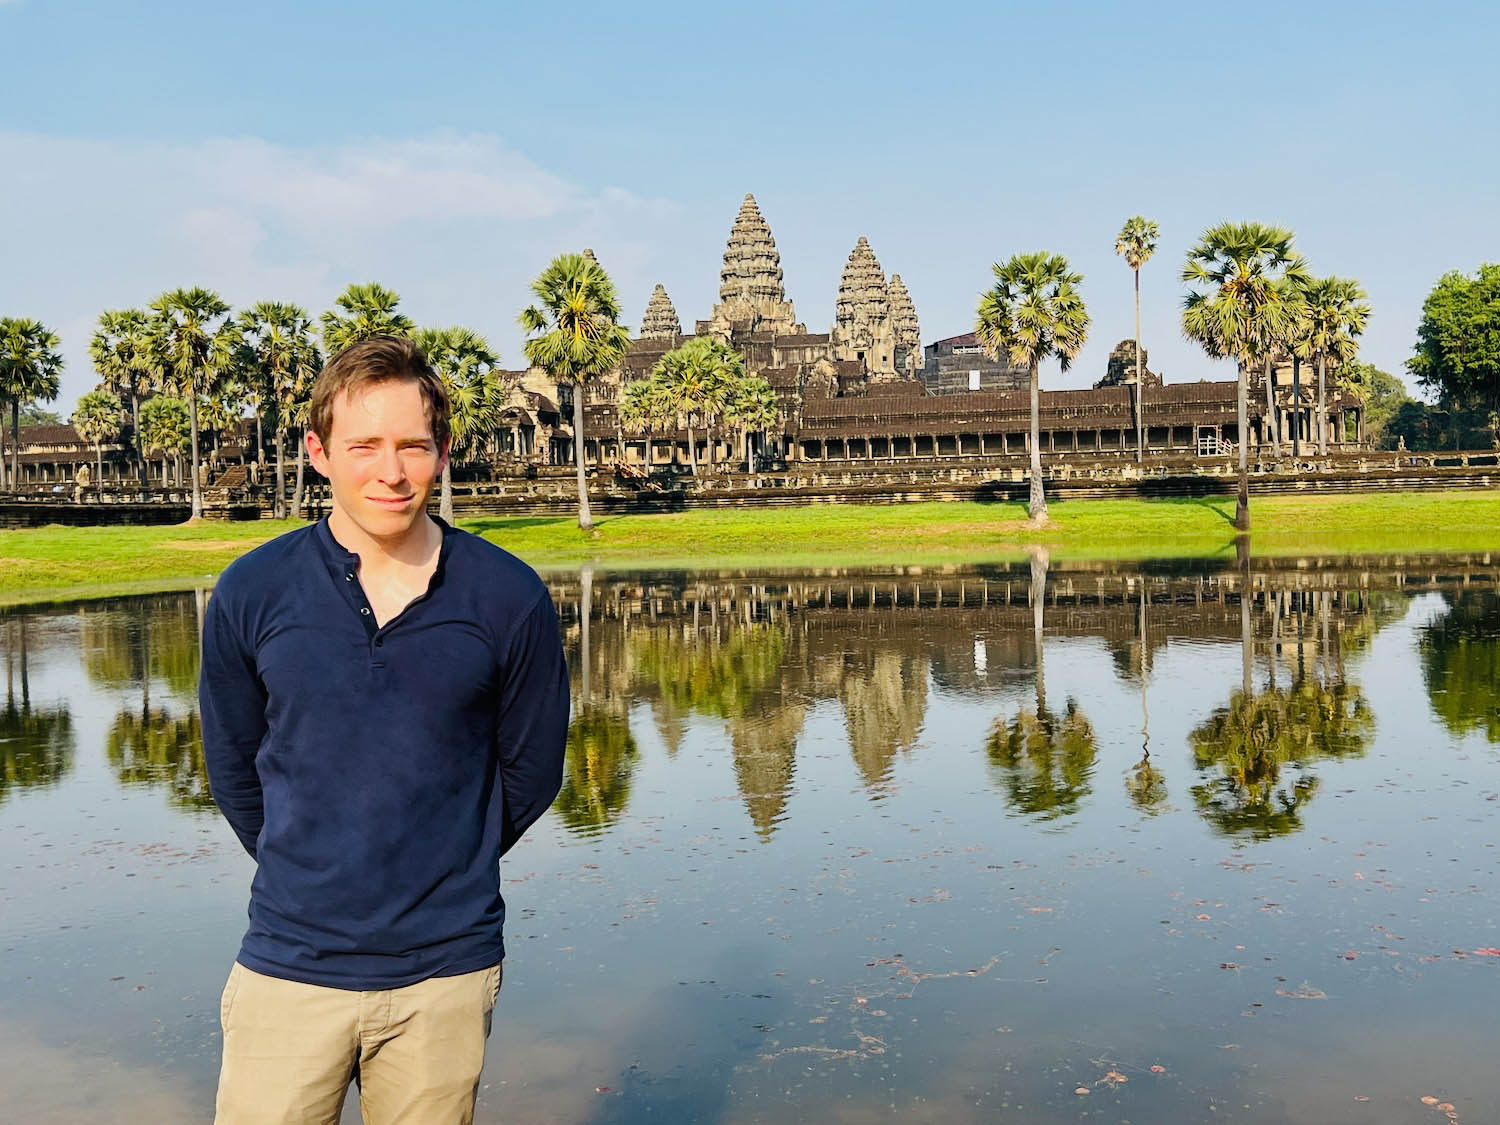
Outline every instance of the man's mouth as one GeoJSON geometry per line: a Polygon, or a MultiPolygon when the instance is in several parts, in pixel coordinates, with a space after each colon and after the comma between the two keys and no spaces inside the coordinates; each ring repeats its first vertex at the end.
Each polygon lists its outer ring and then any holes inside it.
{"type": "Polygon", "coordinates": [[[379,506],[391,508],[400,508],[406,506],[412,500],[411,496],[405,497],[371,497],[367,499],[379,506]]]}

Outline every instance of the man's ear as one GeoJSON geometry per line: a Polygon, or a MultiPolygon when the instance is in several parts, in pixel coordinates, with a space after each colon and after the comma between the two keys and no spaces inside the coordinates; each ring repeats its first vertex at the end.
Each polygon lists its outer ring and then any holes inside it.
{"type": "Polygon", "coordinates": [[[327,468],[328,462],[327,453],[319,436],[313,429],[307,428],[305,435],[305,445],[309,460],[313,468],[327,479],[330,475],[327,468]]]}

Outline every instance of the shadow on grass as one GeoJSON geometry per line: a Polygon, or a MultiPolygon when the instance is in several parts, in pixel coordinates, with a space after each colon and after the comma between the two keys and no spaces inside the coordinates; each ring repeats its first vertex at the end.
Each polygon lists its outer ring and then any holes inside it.
{"type": "MultiPolygon", "coordinates": [[[[576,528],[577,520],[575,516],[505,517],[463,519],[464,528],[476,534],[482,534],[493,531],[517,531],[534,527],[550,527],[560,525],[571,525],[576,528]]],[[[600,528],[612,521],[610,517],[595,519],[594,527],[600,528]]]]}
{"type": "Polygon", "coordinates": [[[1232,513],[1224,510],[1213,501],[1217,498],[1201,498],[1193,501],[1194,506],[1206,508],[1233,528],[1234,522],[1234,517],[1232,513]]]}

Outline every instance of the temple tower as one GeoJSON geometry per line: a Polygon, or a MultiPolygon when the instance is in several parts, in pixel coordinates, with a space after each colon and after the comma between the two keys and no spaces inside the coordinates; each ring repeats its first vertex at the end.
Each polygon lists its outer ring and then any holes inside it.
{"type": "Polygon", "coordinates": [[[654,289],[643,316],[639,333],[639,338],[672,338],[682,334],[681,324],[677,313],[663,285],[658,283],[654,289]]]}
{"type": "Polygon", "coordinates": [[[843,269],[836,304],[836,321],[831,334],[835,357],[841,360],[862,361],[870,375],[877,380],[896,377],[896,343],[891,323],[889,297],[883,271],[865,237],[860,236],[843,269]]]}
{"type": "Polygon", "coordinates": [[[894,367],[899,376],[906,378],[916,378],[922,365],[922,353],[919,322],[913,301],[899,274],[893,274],[888,285],[888,302],[891,325],[895,343],[894,354],[894,367]]]}
{"type": "Polygon", "coordinates": [[[786,298],[779,255],[773,236],[752,194],[746,194],[732,228],[724,254],[721,275],[720,302],[715,305],[705,327],[709,331],[727,338],[731,333],[764,332],[795,334],[805,332],[805,326],[797,324],[793,305],[786,298]]]}

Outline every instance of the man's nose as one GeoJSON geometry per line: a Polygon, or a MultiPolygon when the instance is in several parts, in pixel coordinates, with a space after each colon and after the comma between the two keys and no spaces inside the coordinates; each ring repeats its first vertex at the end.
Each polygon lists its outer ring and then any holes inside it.
{"type": "Polygon", "coordinates": [[[379,479],[385,483],[400,483],[405,477],[404,465],[398,449],[393,446],[382,450],[378,466],[379,479]]]}

